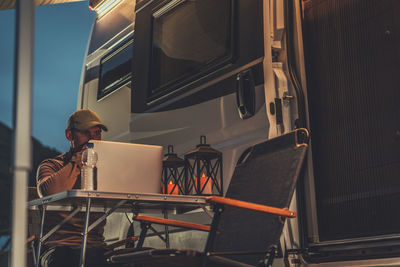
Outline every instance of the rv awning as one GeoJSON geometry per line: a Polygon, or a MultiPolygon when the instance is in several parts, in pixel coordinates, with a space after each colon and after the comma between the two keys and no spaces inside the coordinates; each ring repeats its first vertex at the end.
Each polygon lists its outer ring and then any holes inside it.
{"type": "MultiPolygon", "coordinates": [[[[83,1],[81,0],[33,0],[36,6],[44,5],[53,4],[65,3],[83,1]]],[[[12,9],[16,8],[15,7],[16,0],[3,0],[1,1],[0,2],[0,10],[12,9]]]]}

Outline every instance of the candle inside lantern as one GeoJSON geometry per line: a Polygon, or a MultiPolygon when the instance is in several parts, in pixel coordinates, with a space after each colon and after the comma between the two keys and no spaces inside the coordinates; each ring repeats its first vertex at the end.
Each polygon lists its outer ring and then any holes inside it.
{"type": "Polygon", "coordinates": [[[206,174],[204,172],[200,178],[200,189],[202,194],[211,195],[212,193],[212,184],[211,177],[209,180],[208,177],[204,175],[206,174]],[[208,180],[207,182],[207,178],[208,180]]]}
{"type": "MultiPolygon", "coordinates": [[[[172,183],[172,181],[170,181],[170,182],[167,186],[167,194],[174,194],[178,195],[178,186],[172,183]]],[[[164,192],[166,191],[164,190],[163,190],[164,192]]]]}

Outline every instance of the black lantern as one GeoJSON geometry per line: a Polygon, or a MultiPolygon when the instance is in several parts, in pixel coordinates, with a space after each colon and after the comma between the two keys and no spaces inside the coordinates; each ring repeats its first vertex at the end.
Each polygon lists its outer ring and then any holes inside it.
{"type": "Polygon", "coordinates": [[[185,188],[186,194],[201,195],[222,195],[223,193],[222,159],[222,153],[210,147],[210,145],[206,143],[206,136],[200,136],[200,145],[197,145],[196,149],[185,154],[186,167],[185,188]]]}
{"type": "Polygon", "coordinates": [[[185,194],[184,185],[184,181],[185,161],[177,156],[173,151],[173,146],[169,144],[168,149],[168,153],[164,156],[163,160],[162,181],[162,194],[185,194]]]}

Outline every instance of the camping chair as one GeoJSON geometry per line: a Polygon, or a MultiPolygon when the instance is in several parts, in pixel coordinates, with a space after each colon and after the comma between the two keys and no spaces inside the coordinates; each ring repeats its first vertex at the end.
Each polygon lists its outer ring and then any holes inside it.
{"type": "Polygon", "coordinates": [[[240,159],[233,175],[225,197],[210,196],[207,201],[214,206],[214,217],[210,226],[139,215],[134,216],[134,219],[140,221],[143,229],[136,247],[136,251],[110,256],[109,261],[115,263],[130,263],[134,266],[224,266],[271,266],[275,255],[284,224],[284,217],[296,217],[296,212],[287,210],[291,201],[294,190],[303,165],[307,149],[308,133],[304,128],[292,132],[256,145],[248,149],[249,153],[244,160],[240,159]],[[141,250],[146,231],[151,223],[170,225],[210,232],[209,233],[204,252],[178,249],[155,249],[141,250]]]}

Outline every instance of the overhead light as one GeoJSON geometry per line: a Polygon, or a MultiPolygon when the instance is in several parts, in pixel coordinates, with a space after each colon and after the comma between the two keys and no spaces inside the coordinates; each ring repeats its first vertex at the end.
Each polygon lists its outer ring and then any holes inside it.
{"type": "Polygon", "coordinates": [[[98,15],[98,18],[100,18],[108,13],[119,4],[124,0],[104,0],[94,8],[94,9],[98,15]]]}

